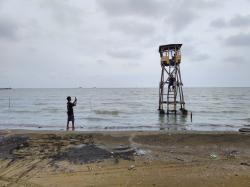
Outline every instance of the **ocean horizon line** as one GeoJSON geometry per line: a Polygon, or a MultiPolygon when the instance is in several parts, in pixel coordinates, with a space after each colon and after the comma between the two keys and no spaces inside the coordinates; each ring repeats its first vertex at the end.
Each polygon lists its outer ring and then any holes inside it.
{"type": "MultiPolygon", "coordinates": [[[[158,89],[158,87],[152,87],[148,86],[142,87],[136,87],[130,86],[132,87],[9,87],[8,90],[15,89],[158,89]]],[[[250,86],[183,86],[183,88],[250,88],[250,86]]],[[[5,87],[0,87],[0,89],[5,89],[5,87]]]]}

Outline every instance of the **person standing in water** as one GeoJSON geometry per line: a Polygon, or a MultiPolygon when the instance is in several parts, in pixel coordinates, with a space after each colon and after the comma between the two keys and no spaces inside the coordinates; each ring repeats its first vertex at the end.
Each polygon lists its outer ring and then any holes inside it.
{"type": "Polygon", "coordinates": [[[73,103],[71,102],[71,98],[69,95],[67,98],[68,103],[67,101],[67,113],[68,117],[67,122],[67,131],[69,128],[69,123],[71,120],[72,124],[72,130],[76,129],[75,128],[74,123],[74,114],[73,107],[76,106],[77,102],[77,98],[75,96],[75,99],[73,103]]]}

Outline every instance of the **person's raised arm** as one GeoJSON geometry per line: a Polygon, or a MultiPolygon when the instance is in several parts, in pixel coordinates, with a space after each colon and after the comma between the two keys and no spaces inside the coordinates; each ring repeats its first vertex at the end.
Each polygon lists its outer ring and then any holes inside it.
{"type": "Polygon", "coordinates": [[[74,106],[76,106],[77,102],[77,98],[75,96],[75,99],[73,103],[74,106]]]}

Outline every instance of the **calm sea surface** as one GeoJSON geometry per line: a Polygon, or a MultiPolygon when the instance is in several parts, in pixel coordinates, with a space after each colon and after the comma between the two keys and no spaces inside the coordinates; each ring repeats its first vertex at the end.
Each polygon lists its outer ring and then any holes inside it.
{"type": "Polygon", "coordinates": [[[217,130],[222,131],[236,131],[242,127],[250,127],[250,88],[184,88],[184,93],[186,104],[186,108],[193,113],[193,121],[191,122],[190,116],[186,117],[176,116],[168,116],[160,117],[157,110],[158,106],[158,88],[130,88],[104,89],[95,88],[91,89],[22,89],[0,90],[0,129],[15,129],[48,130],[65,130],[67,116],[66,111],[66,96],[78,97],[78,105],[74,108],[76,121],[76,130],[136,130],[192,130],[213,131],[217,130]]]}

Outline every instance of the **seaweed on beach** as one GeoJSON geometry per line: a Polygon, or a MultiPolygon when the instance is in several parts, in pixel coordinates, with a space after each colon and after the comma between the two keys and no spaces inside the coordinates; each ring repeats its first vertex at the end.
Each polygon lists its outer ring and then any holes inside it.
{"type": "Polygon", "coordinates": [[[66,160],[72,163],[77,164],[83,164],[97,162],[102,161],[106,159],[114,159],[118,162],[119,159],[130,160],[134,160],[134,158],[135,150],[129,147],[119,147],[111,149],[107,149],[106,147],[93,144],[80,144],[82,145],[77,145],[66,150],[60,154],[54,157],[54,161],[61,161],[66,160]]]}
{"type": "Polygon", "coordinates": [[[13,153],[14,150],[18,150],[22,148],[27,146],[27,140],[30,138],[23,136],[11,136],[7,137],[3,136],[0,136],[0,159],[16,159],[19,157],[13,153]]]}
{"type": "Polygon", "coordinates": [[[55,161],[59,161],[66,160],[75,164],[81,164],[94,162],[99,161],[106,159],[111,158],[112,154],[108,151],[104,149],[100,148],[93,144],[87,145],[82,144],[68,149],[64,152],[59,155],[58,154],[55,158],[55,161]]]}
{"type": "Polygon", "coordinates": [[[94,142],[92,135],[70,134],[63,135],[49,134],[41,134],[38,136],[31,136],[27,137],[19,135],[15,135],[7,137],[3,136],[0,136],[0,159],[10,159],[12,164],[18,159],[31,159],[29,160],[38,159],[40,160],[47,159],[52,163],[59,161],[69,161],[70,163],[79,164],[98,162],[102,161],[106,159],[115,159],[118,163],[119,159],[130,160],[134,160],[135,149],[126,146],[112,147],[106,147],[103,145],[99,145],[94,142]]]}

